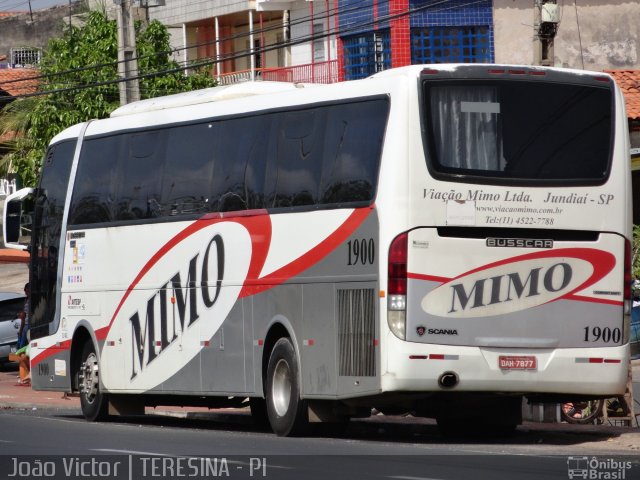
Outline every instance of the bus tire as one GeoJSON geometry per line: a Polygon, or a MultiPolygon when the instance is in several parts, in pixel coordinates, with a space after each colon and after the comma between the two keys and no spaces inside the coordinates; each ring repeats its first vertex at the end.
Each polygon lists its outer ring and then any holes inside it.
{"type": "Polygon", "coordinates": [[[78,370],[77,384],[80,391],[80,401],[82,413],[87,420],[92,421],[102,421],[107,419],[108,415],[108,402],[107,395],[101,392],[100,388],[99,363],[93,343],[87,340],[83,347],[80,367],[78,370]]]}
{"type": "Polygon", "coordinates": [[[284,337],[278,340],[274,346],[269,359],[266,382],[266,402],[268,419],[272,429],[278,436],[293,436],[305,434],[308,426],[308,410],[306,401],[300,398],[300,390],[297,357],[295,350],[289,338],[284,337]]]}

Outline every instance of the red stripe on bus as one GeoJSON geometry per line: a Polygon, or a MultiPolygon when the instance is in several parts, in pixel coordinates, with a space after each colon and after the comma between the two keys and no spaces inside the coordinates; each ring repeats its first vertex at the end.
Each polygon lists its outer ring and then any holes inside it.
{"type": "MultiPolygon", "coordinates": [[[[355,232],[369,215],[374,207],[368,207],[354,210],[346,220],[331,234],[317,245],[301,256],[288,264],[273,272],[261,278],[249,275],[240,294],[240,298],[263,292],[283,283],[288,280],[314,265],[327,256],[355,232]]],[[[264,263],[264,258],[261,264],[261,267],[264,263]]]]}
{"type": "MultiPolygon", "coordinates": [[[[252,244],[252,254],[246,280],[238,298],[256,294],[277,286],[320,261],[334,250],[356,230],[370,214],[374,206],[354,210],[348,218],[329,236],[302,256],[285,266],[263,278],[258,278],[265,263],[271,242],[271,220],[266,210],[254,210],[237,214],[209,214],[194,222],[173,237],[155,253],[143,267],[126,290],[107,326],[96,330],[96,340],[105,340],[112,324],[131,293],[149,271],[169,252],[187,238],[205,228],[223,221],[232,221],[243,225],[249,232],[252,244]]],[[[56,352],[41,352],[34,364],[43,360],[56,352]]]]}
{"type": "MultiPolygon", "coordinates": [[[[39,363],[52,356],[61,352],[65,350],[70,350],[71,346],[71,340],[66,340],[53,346],[49,347],[41,353],[36,357],[31,359],[31,370],[39,363]]],[[[34,348],[38,345],[35,343],[31,345],[34,348]]]]}
{"type": "Polygon", "coordinates": [[[420,280],[431,281],[441,283],[445,283],[451,280],[451,278],[432,275],[423,274],[408,272],[407,277],[411,279],[420,280]]]}
{"type": "MultiPolygon", "coordinates": [[[[133,290],[142,279],[168,252],[187,238],[205,228],[223,221],[233,221],[241,224],[247,228],[254,243],[256,237],[263,239],[267,229],[268,231],[269,242],[271,237],[270,232],[270,226],[271,222],[265,210],[262,215],[257,215],[249,217],[245,216],[240,216],[224,219],[218,216],[214,218],[207,216],[194,222],[177,234],[154,254],[141,270],[127,289],[115,311],[104,334],[105,337],[123,305],[133,290]],[[258,232],[255,230],[262,230],[258,232]]],[[[256,262],[256,253],[254,250],[249,269],[256,268],[255,264],[258,263],[260,269],[266,257],[256,262]]]]}
{"type": "Polygon", "coordinates": [[[595,303],[610,305],[619,306],[623,306],[625,302],[617,300],[607,299],[589,297],[578,295],[567,295],[564,299],[584,302],[595,303]]]}

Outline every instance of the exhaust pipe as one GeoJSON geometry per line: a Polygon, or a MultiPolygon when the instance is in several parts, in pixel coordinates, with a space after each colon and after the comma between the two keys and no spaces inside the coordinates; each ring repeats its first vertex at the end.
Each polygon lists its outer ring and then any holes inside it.
{"type": "Polygon", "coordinates": [[[459,379],[456,373],[452,372],[445,372],[440,376],[438,380],[438,384],[443,388],[451,388],[455,387],[458,383],[459,379]]]}

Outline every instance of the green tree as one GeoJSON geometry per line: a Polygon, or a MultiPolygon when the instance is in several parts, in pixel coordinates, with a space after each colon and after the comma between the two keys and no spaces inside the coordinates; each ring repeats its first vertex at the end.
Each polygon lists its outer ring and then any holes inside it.
{"type": "MultiPolygon", "coordinates": [[[[40,90],[49,94],[16,101],[6,107],[0,118],[0,131],[18,127],[16,136],[8,146],[11,150],[0,162],[0,167],[10,168],[21,175],[25,185],[35,185],[40,166],[49,141],[57,134],[71,125],[93,119],[104,118],[119,105],[118,83],[110,83],[117,79],[117,30],[116,23],[107,19],[103,12],[95,11],[89,13],[85,26],[69,28],[61,39],[52,39],[44,53],[40,68],[43,79],[40,90]],[[96,68],[82,68],[94,65],[101,65],[96,68]]],[[[213,86],[216,82],[206,71],[198,71],[186,77],[181,71],[162,73],[180,67],[166,54],[170,49],[168,30],[157,21],[151,21],[144,29],[140,23],[135,24],[139,74],[146,77],[140,79],[141,99],[213,86]]]]}
{"type": "Polygon", "coordinates": [[[4,177],[9,172],[28,172],[28,179],[32,180],[34,165],[28,163],[27,156],[28,152],[33,148],[33,143],[25,133],[29,130],[30,122],[30,116],[35,107],[37,101],[35,97],[20,99],[6,105],[0,113],[0,137],[5,139],[0,147],[10,154],[0,155],[0,176],[4,177]]]}

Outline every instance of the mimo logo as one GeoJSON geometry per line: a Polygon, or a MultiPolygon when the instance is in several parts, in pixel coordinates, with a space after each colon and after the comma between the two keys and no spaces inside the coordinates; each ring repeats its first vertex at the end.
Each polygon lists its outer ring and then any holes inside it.
{"type": "Polygon", "coordinates": [[[568,296],[584,289],[600,280],[615,267],[615,256],[602,250],[579,248],[566,248],[523,255],[488,264],[466,272],[444,283],[427,294],[420,303],[425,312],[434,315],[451,318],[462,318],[481,317],[511,313],[545,304],[568,296]]]}

